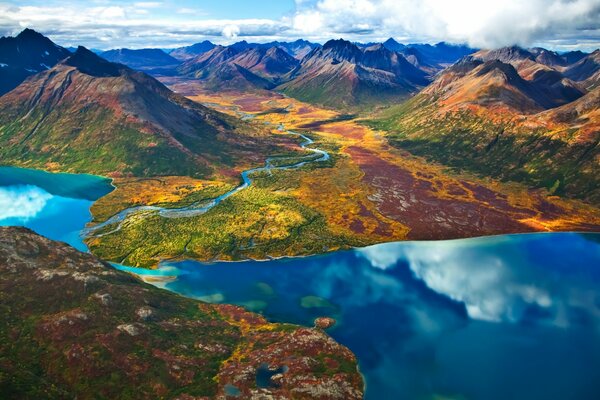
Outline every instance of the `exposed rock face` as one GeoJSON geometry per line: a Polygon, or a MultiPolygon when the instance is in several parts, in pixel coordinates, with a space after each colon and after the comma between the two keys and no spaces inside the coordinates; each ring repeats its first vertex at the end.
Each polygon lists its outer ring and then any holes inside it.
{"type": "Polygon", "coordinates": [[[211,305],[181,297],[146,284],[126,273],[117,271],[89,254],[80,253],[66,244],[51,241],[23,228],[0,228],[0,398],[38,399],[43,398],[167,398],[226,398],[226,387],[234,386],[241,398],[288,398],[357,399],[362,397],[362,382],[352,353],[319,330],[269,323],[264,318],[235,306],[211,305]],[[287,367],[272,387],[258,389],[255,372],[264,364],[287,367]]]}
{"type": "Polygon", "coordinates": [[[315,327],[322,329],[328,329],[336,325],[336,320],[332,318],[326,317],[320,317],[316,319],[315,320],[315,327]]]}

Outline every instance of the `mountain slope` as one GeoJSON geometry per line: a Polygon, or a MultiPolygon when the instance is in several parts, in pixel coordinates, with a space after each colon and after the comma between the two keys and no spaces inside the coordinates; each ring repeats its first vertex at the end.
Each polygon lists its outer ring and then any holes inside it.
{"type": "Polygon", "coordinates": [[[362,50],[353,43],[341,39],[327,42],[324,46],[313,50],[303,59],[299,67],[292,71],[289,76],[289,81],[280,85],[278,89],[293,97],[306,101],[337,107],[364,105],[388,100],[405,98],[427,84],[428,80],[425,73],[414,66],[400,55],[387,49],[382,45],[372,46],[362,50]]]}
{"type": "Polygon", "coordinates": [[[25,29],[20,34],[15,37],[4,37],[0,38],[0,96],[8,92],[16,87],[28,77],[42,71],[49,69],[70,55],[70,52],[66,49],[56,45],[52,41],[40,34],[30,29],[25,29]]]}
{"type": "Polygon", "coordinates": [[[213,48],[217,46],[209,41],[202,41],[204,42],[197,43],[190,46],[183,47],[177,48],[168,53],[170,56],[180,61],[184,61],[195,57],[213,49],[213,48]]]}
{"type": "Polygon", "coordinates": [[[241,399],[267,395],[276,398],[292,398],[320,386],[321,399],[362,399],[362,382],[353,354],[317,328],[306,328],[285,324],[271,324],[262,317],[235,306],[209,304],[182,297],[142,282],[128,273],[118,271],[89,254],[79,252],[65,244],[48,240],[24,228],[2,227],[0,231],[0,288],[2,295],[0,306],[0,397],[4,399],[76,399],[120,398],[134,399],[167,398],[171,399],[226,398],[233,385],[241,399]],[[264,363],[288,367],[276,384],[261,390],[256,387],[257,369],[264,363]]]}
{"type": "Polygon", "coordinates": [[[413,153],[447,165],[479,174],[512,181],[523,182],[533,187],[546,188],[549,193],[582,199],[596,205],[600,205],[600,175],[596,173],[600,167],[600,126],[597,116],[597,93],[589,93],[556,70],[546,66],[540,68],[525,80],[518,72],[517,67],[527,69],[537,63],[531,53],[514,48],[485,53],[486,62],[481,60],[481,54],[465,58],[440,74],[432,84],[417,96],[404,104],[391,108],[380,115],[371,125],[388,131],[390,142],[413,153]]]}
{"type": "Polygon", "coordinates": [[[218,46],[213,49],[195,58],[188,60],[177,69],[179,74],[201,80],[208,89],[218,90],[229,89],[243,90],[266,89],[272,88],[280,81],[281,77],[288,73],[298,66],[299,61],[278,47],[267,48],[263,47],[250,47],[240,50],[232,46],[227,47],[218,46]]]}
{"type": "Polygon", "coordinates": [[[134,50],[128,49],[117,49],[106,51],[100,54],[101,57],[109,61],[123,64],[135,69],[147,69],[155,67],[161,67],[174,66],[180,63],[178,60],[163,51],[159,49],[138,49],[134,50]]]}
{"type": "Polygon", "coordinates": [[[600,83],[600,50],[597,50],[592,53],[582,58],[578,61],[567,68],[564,74],[567,77],[577,82],[581,82],[583,86],[589,89],[597,87],[600,83]]]}
{"type": "Polygon", "coordinates": [[[269,140],[259,145],[256,136],[259,132],[230,118],[206,108],[172,92],[152,77],[119,64],[111,63],[80,47],[74,54],[50,70],[37,74],[0,99],[0,153],[3,163],[100,174],[173,175],[205,176],[222,168],[230,168],[239,162],[257,161],[272,149],[269,140]]]}
{"type": "Polygon", "coordinates": [[[424,93],[439,97],[439,103],[448,106],[456,106],[469,103],[500,108],[507,108],[513,111],[527,114],[559,106],[575,100],[584,95],[583,91],[573,82],[563,77],[559,72],[552,70],[538,70],[530,80],[523,79],[512,65],[496,59],[483,62],[475,58],[467,57],[440,74],[432,85],[425,89],[424,93]]]}

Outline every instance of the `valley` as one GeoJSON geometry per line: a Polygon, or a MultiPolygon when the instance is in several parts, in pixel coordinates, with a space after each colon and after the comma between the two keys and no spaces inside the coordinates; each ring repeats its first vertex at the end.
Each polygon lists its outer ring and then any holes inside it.
{"type": "MultiPolygon", "coordinates": [[[[599,333],[600,187],[600,55],[596,42],[571,41],[572,48],[546,41],[548,48],[516,46],[514,36],[502,41],[456,41],[415,43],[384,40],[356,16],[336,40],[316,12],[298,28],[294,18],[252,20],[253,28],[228,22],[224,28],[160,2],[140,2],[122,10],[108,6],[109,21],[95,32],[78,32],[73,41],[65,41],[65,26],[48,31],[54,41],[29,28],[0,39],[0,311],[0,395],[3,399],[74,398],[175,399],[453,399],[584,399],[598,393],[599,333]],[[175,29],[166,29],[138,24],[151,9],[183,23],[175,29]],[[139,21],[120,25],[140,10],[139,21]]],[[[331,8],[336,2],[295,2],[298,7],[331,8]]],[[[371,0],[354,4],[364,15],[376,11],[371,0]]],[[[102,6],[87,11],[98,15],[102,6]]]]}
{"type": "MultiPolygon", "coordinates": [[[[251,125],[270,126],[274,136],[286,135],[276,127],[307,134],[315,141],[314,147],[328,151],[332,158],[324,163],[309,163],[298,169],[283,169],[251,174],[253,184],[202,214],[177,218],[163,217],[149,210],[127,217],[116,231],[107,235],[89,237],[86,242],[94,254],[106,259],[132,266],[154,267],[162,260],[193,258],[199,260],[231,260],[306,255],[388,241],[446,239],[489,235],[543,231],[594,231],[600,228],[600,211],[578,200],[567,200],[514,183],[509,184],[451,171],[388,145],[384,133],[367,127],[360,118],[349,119],[339,113],[268,92],[259,93],[225,92],[219,95],[199,88],[196,81],[166,79],[170,88],[196,102],[245,120],[251,125]]],[[[177,178],[115,180],[116,190],[93,205],[94,223],[102,222],[122,209],[141,204],[158,204],[162,207],[175,208],[231,190],[231,185],[190,180],[187,184],[177,184],[177,178]],[[139,201],[148,195],[153,199],[139,201]]],[[[109,226],[103,232],[115,230],[109,226]]]]}

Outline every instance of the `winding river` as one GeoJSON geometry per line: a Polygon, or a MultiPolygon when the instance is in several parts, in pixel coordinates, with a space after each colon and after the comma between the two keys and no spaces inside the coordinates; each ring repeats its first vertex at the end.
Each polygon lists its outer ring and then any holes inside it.
{"type": "MultiPolygon", "coordinates": [[[[322,149],[307,147],[315,143],[312,139],[301,133],[286,130],[282,123],[276,128],[280,131],[301,138],[300,148],[311,153],[303,157],[298,161],[298,157],[270,157],[265,160],[264,166],[246,170],[241,173],[242,183],[233,189],[223,194],[208,202],[205,201],[196,203],[189,206],[178,208],[166,208],[155,206],[137,206],[125,209],[103,222],[87,228],[82,232],[86,236],[91,236],[100,237],[112,234],[120,230],[123,222],[130,215],[146,212],[157,212],[160,216],[168,218],[181,218],[197,216],[205,213],[236,193],[249,187],[252,182],[251,175],[261,172],[265,172],[272,173],[273,170],[278,170],[299,168],[310,163],[327,162],[330,158],[330,154],[322,149]],[[296,160],[296,162],[285,164],[285,160],[296,160]],[[108,227],[115,225],[113,229],[103,232],[108,227]],[[273,165],[274,161],[283,165],[273,165]]],[[[254,118],[254,115],[236,111],[241,119],[246,120],[254,118]]],[[[272,125],[268,122],[265,122],[266,125],[272,125]]]]}
{"type": "MultiPolygon", "coordinates": [[[[355,352],[366,381],[366,399],[498,399],[594,400],[600,397],[600,234],[552,233],[501,236],[451,241],[391,243],[315,256],[264,261],[202,263],[193,261],[163,263],[158,270],[143,270],[114,266],[140,275],[154,284],[182,295],[210,302],[238,304],[265,315],[271,320],[310,325],[316,317],[327,316],[336,319],[337,325],[328,333],[355,352]]],[[[65,241],[85,251],[80,233],[91,219],[89,208],[94,201],[112,190],[109,180],[83,175],[55,174],[0,166],[0,225],[24,225],[50,238],[65,241]]],[[[249,185],[252,171],[247,171],[244,183],[249,185]]]]}
{"type": "MultiPolygon", "coordinates": [[[[316,317],[332,317],[338,322],[328,333],[356,354],[366,382],[366,399],[468,399],[503,400],[507,399],[592,400],[600,398],[600,234],[545,233],[430,242],[398,242],[301,258],[288,258],[264,261],[202,263],[194,261],[163,262],[157,270],[142,270],[120,265],[114,267],[134,273],[153,284],[183,295],[209,302],[239,304],[276,321],[311,325],[316,317]]],[[[303,134],[286,130],[282,125],[276,128],[301,139],[300,147],[310,153],[303,157],[270,157],[263,166],[243,171],[239,186],[211,201],[174,209],[144,206],[130,208],[91,228],[86,228],[92,217],[89,210],[93,202],[114,189],[108,179],[85,175],[59,174],[0,166],[0,225],[23,225],[53,239],[64,241],[83,251],[88,250],[81,239],[87,235],[106,235],[120,228],[122,222],[133,213],[155,212],[166,218],[187,217],[205,213],[229,197],[251,185],[253,174],[281,169],[299,168],[309,163],[327,161],[330,157],[326,151],[311,147],[315,142],[303,134]]],[[[255,117],[237,111],[242,120],[255,117]]]]}

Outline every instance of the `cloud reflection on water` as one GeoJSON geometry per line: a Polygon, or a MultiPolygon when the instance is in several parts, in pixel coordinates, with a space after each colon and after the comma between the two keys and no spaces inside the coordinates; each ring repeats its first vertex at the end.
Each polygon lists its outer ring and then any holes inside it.
{"type": "Polygon", "coordinates": [[[15,218],[26,220],[36,217],[41,212],[52,197],[52,195],[44,190],[32,185],[20,185],[18,186],[0,187],[0,220],[15,218]]]}
{"type": "Polygon", "coordinates": [[[540,316],[557,326],[567,327],[580,311],[585,311],[599,322],[600,315],[597,305],[597,276],[586,280],[586,268],[592,263],[600,261],[600,254],[579,254],[570,242],[566,249],[560,242],[547,243],[542,249],[536,247],[534,252],[528,245],[536,246],[543,241],[536,241],[535,234],[527,237],[507,236],[494,238],[437,242],[389,243],[356,250],[358,255],[368,260],[373,267],[384,270],[394,268],[401,262],[406,263],[415,276],[424,281],[429,288],[454,300],[464,303],[469,316],[476,320],[519,322],[534,315],[540,316]],[[562,273],[563,267],[571,269],[566,276],[562,273]],[[547,259],[549,263],[540,263],[540,258],[547,259]],[[557,268],[562,271],[559,279],[557,268]],[[539,268],[545,264],[549,269],[539,268]],[[560,265],[553,264],[560,259],[560,265]]]}

